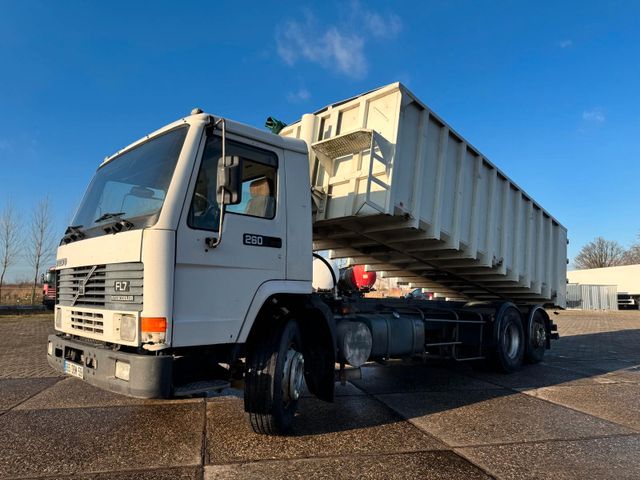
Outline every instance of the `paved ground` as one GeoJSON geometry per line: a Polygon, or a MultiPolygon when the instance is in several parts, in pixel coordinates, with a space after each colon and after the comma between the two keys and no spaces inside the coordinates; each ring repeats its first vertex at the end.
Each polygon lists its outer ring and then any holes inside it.
{"type": "Polygon", "coordinates": [[[544,363],[507,376],[476,372],[466,365],[444,367],[405,364],[365,368],[363,379],[339,388],[339,397],[334,405],[308,398],[304,399],[294,435],[285,438],[263,437],[250,433],[244,422],[241,399],[235,394],[204,400],[140,401],[103,392],[76,380],[57,376],[47,366],[44,354],[46,336],[52,325],[48,316],[0,319],[0,478],[196,479],[273,478],[378,478],[507,479],[640,478],[640,312],[595,313],[565,312],[556,317],[562,337],[544,363]]]}

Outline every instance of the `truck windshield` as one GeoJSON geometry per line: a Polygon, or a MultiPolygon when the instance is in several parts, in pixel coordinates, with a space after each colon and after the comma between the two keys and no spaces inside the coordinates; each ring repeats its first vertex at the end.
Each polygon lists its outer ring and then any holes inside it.
{"type": "Polygon", "coordinates": [[[126,219],[135,228],[142,228],[154,224],[162,207],[174,170],[188,130],[188,126],[183,126],[152,139],[120,155],[98,169],[87,190],[73,221],[73,225],[82,227],[85,231],[93,227],[106,225],[110,222],[126,219]]]}

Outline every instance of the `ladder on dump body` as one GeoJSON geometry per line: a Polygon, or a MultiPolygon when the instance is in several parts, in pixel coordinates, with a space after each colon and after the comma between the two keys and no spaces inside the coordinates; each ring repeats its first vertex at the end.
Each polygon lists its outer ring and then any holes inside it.
{"type": "MultiPolygon", "coordinates": [[[[333,176],[334,164],[335,160],[351,155],[358,155],[362,156],[368,151],[370,152],[366,180],[365,200],[352,214],[357,215],[362,209],[366,205],[381,213],[387,213],[387,206],[376,203],[372,198],[372,186],[375,182],[386,193],[385,197],[389,203],[389,194],[391,186],[378,178],[374,174],[374,165],[376,161],[384,166],[386,175],[389,175],[391,164],[381,155],[383,138],[375,131],[363,128],[313,143],[311,147],[328,176],[326,187],[331,185],[330,180],[333,176]]],[[[352,179],[354,191],[357,177],[352,179]]],[[[325,201],[325,212],[327,198],[325,201]]]]}

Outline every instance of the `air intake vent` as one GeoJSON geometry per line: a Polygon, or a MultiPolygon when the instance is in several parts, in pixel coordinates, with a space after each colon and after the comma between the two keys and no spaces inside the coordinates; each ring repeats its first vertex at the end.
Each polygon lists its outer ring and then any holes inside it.
{"type": "Polygon", "coordinates": [[[139,262],[99,265],[93,265],[59,270],[59,280],[57,291],[58,303],[62,306],[100,308],[111,310],[141,311],[143,303],[143,264],[139,262]]]}
{"type": "Polygon", "coordinates": [[[78,311],[71,311],[71,329],[100,335],[104,334],[104,329],[103,314],[97,313],[78,311]]]}

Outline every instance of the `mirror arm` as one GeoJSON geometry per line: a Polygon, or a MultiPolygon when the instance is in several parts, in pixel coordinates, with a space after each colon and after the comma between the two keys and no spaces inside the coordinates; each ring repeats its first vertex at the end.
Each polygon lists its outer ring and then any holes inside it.
{"type": "MultiPolygon", "coordinates": [[[[219,225],[217,238],[209,237],[205,239],[206,246],[211,249],[216,248],[221,243],[224,214],[225,210],[224,195],[223,196],[223,201],[219,203],[219,225]]],[[[214,123],[213,128],[221,128],[221,139],[222,145],[221,151],[223,164],[226,164],[226,123],[225,119],[221,117],[214,123]]]]}

